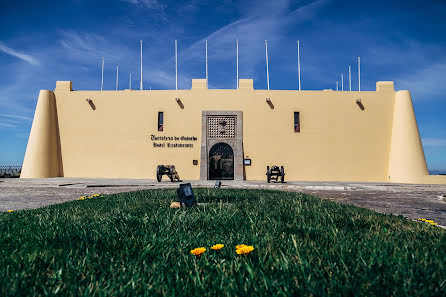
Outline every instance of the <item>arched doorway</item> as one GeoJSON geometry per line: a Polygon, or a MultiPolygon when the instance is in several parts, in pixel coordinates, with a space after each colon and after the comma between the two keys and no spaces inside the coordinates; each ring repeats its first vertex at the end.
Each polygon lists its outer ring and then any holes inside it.
{"type": "Polygon", "coordinates": [[[221,179],[226,180],[234,180],[234,154],[233,150],[229,144],[223,143],[218,143],[211,147],[209,154],[209,180],[217,180],[221,179]]]}

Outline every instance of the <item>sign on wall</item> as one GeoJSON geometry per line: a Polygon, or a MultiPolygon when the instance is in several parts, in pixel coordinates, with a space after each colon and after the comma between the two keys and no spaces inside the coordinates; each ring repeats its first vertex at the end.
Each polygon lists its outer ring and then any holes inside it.
{"type": "Polygon", "coordinates": [[[193,136],[157,136],[153,134],[150,137],[151,140],[154,148],[193,148],[194,144],[198,139],[197,137],[193,136]]]}

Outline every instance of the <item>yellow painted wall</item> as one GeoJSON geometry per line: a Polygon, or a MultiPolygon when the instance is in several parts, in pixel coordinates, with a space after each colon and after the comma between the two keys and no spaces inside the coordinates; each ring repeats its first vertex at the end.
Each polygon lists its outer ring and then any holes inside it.
{"type": "MultiPolygon", "coordinates": [[[[90,177],[155,178],[156,165],[161,164],[174,164],[182,179],[198,180],[200,175],[200,165],[193,165],[192,160],[200,161],[202,110],[243,111],[243,142],[244,156],[252,159],[252,166],[245,166],[246,180],[265,180],[266,165],[284,165],[286,173],[286,180],[327,181],[388,181],[390,155],[395,102],[393,83],[377,83],[378,91],[363,92],[321,91],[253,90],[251,80],[240,81],[240,90],[206,90],[201,82],[197,80],[193,84],[192,90],[71,91],[71,83],[58,82],[55,92],[60,139],[60,150],[63,166],[63,177],[90,177]],[[154,148],[150,137],[153,133],[157,136],[196,136],[198,140],[178,143],[194,143],[194,148],[154,148]],[[294,133],[293,114],[296,110],[300,112],[301,133],[294,133]],[[164,132],[157,132],[158,111],[164,112],[164,132]],[[356,103],[356,99],[361,99],[364,111],[356,103]],[[180,107],[175,98],[179,98],[185,109],[180,107]],[[266,103],[266,98],[270,98],[273,109],[266,103]],[[85,99],[91,99],[95,109],[88,103],[85,99]]],[[[403,177],[398,182],[406,182],[403,177]]]]}

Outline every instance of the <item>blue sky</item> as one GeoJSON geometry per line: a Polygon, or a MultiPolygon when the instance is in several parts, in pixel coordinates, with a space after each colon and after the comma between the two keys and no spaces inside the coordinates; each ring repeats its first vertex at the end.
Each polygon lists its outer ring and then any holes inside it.
{"type": "Polygon", "coordinates": [[[204,42],[208,39],[209,73],[209,88],[236,88],[236,63],[235,40],[239,39],[240,78],[253,78],[255,89],[266,89],[264,40],[268,40],[271,89],[295,89],[297,85],[296,39],[301,41],[302,89],[318,89],[335,88],[342,72],[347,86],[348,66],[352,66],[352,89],[357,90],[356,58],[361,56],[361,90],[374,90],[377,80],[394,80],[396,89],[410,89],[429,169],[446,172],[446,2],[441,0],[431,1],[340,1],[328,0],[306,1],[277,0],[271,1],[203,1],[119,0],[97,1],[78,0],[44,1],[0,1],[0,165],[18,165],[22,163],[39,89],[54,89],[56,80],[72,80],[74,89],[89,90],[101,89],[101,57],[105,57],[105,89],[115,89],[115,68],[119,64],[120,76],[119,89],[128,88],[129,72],[133,76],[132,86],[139,87],[139,39],[144,42],[144,89],[175,89],[174,40],[178,39],[179,88],[191,88],[191,78],[205,78],[204,42]]]}

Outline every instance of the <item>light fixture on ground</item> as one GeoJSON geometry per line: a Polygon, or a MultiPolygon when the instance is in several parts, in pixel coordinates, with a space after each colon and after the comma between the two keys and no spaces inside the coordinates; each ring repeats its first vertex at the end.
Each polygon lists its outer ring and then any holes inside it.
{"type": "Polygon", "coordinates": [[[188,207],[193,206],[197,204],[197,201],[194,194],[190,183],[183,183],[185,184],[180,184],[180,186],[177,190],[177,194],[179,202],[182,207],[188,207]]]}

